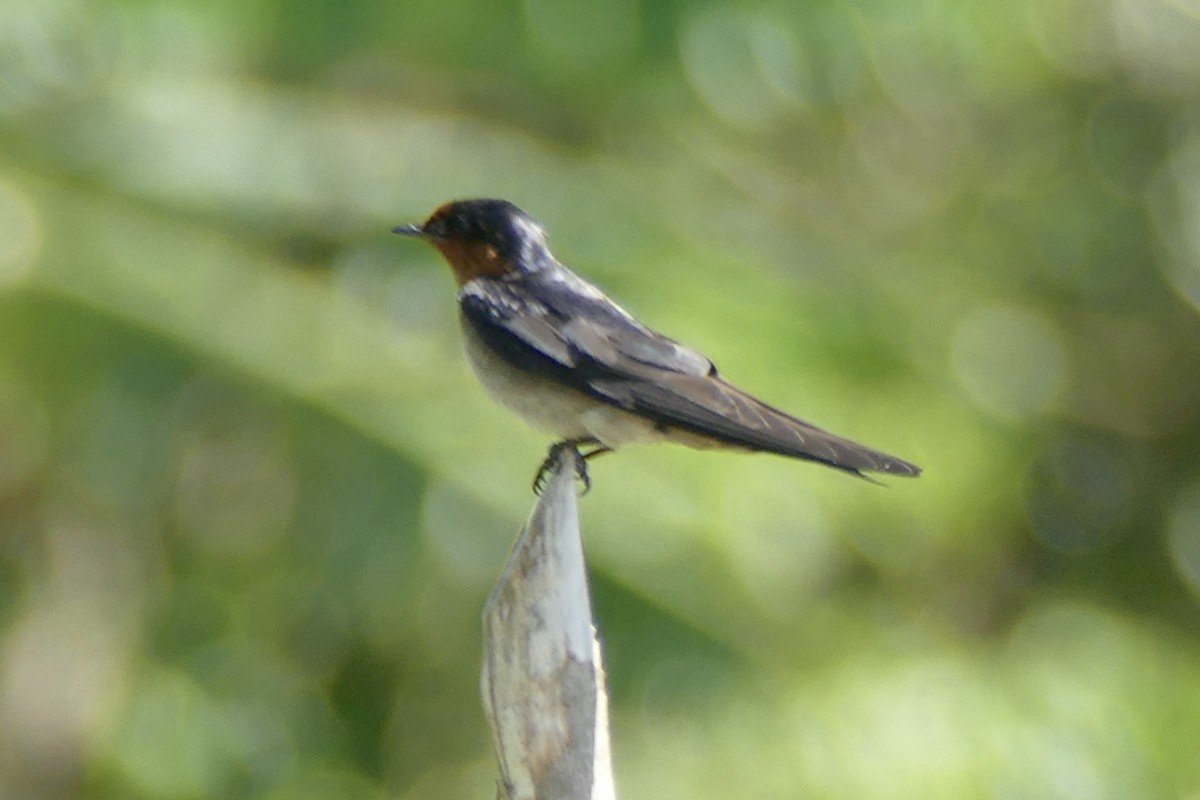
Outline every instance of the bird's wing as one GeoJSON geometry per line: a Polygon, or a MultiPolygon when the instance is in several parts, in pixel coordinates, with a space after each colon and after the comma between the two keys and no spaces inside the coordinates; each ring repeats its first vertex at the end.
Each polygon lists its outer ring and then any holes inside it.
{"type": "Polygon", "coordinates": [[[463,295],[461,305],[465,319],[494,350],[516,366],[568,384],[600,400],[649,419],[664,430],[679,429],[729,445],[815,461],[859,475],[866,470],[914,477],[921,472],[917,466],[822,430],[764,403],[724,380],[706,356],[642,326],[618,308],[604,303],[582,309],[577,297],[566,316],[561,309],[496,302],[494,297],[463,295]]]}

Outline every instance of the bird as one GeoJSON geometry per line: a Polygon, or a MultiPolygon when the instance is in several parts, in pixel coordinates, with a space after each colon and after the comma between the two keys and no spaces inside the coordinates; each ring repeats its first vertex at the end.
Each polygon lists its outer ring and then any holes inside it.
{"type": "Polygon", "coordinates": [[[472,369],[490,396],[536,428],[557,437],[533,482],[536,493],[564,450],[572,456],[585,492],[591,487],[586,460],[630,444],[667,441],[698,448],[719,448],[768,453],[818,463],[876,483],[865,472],[916,478],[923,470],[909,462],[823,430],[757,398],[726,380],[707,356],[648,327],[554,257],[543,225],[512,203],[498,198],[450,201],[436,209],[424,223],[399,225],[392,232],[426,241],[441,253],[455,278],[465,353],[472,369]]]}

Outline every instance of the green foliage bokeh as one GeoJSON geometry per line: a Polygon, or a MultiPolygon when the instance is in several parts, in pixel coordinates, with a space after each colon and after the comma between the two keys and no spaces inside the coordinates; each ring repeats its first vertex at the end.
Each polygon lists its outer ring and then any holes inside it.
{"type": "Polygon", "coordinates": [[[479,612],[531,501],[528,484],[548,442],[487,401],[459,354],[451,278],[433,251],[387,233],[453,198],[505,196],[544,222],[556,254],[653,326],[710,354],[731,380],[814,423],[922,464],[927,474],[883,488],[783,459],[646,447],[596,461],[583,520],[610,674],[618,787],[629,798],[1183,798],[1200,793],[1200,623],[1200,12],[1194,3],[1147,0],[652,3],[638,0],[371,3],[0,0],[0,796],[36,798],[490,798],[496,772],[478,699],[479,612]]]}

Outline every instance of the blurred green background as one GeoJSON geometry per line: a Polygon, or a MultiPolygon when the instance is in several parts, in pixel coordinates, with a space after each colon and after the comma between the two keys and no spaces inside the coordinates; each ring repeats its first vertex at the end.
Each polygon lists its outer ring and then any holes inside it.
{"type": "Polygon", "coordinates": [[[623,798],[1200,798],[1200,56],[1200,6],[1193,0],[700,2],[619,0],[401,3],[6,0],[0,4],[0,798],[492,798],[496,771],[477,695],[480,610],[532,500],[528,485],[548,441],[488,402],[460,356],[451,278],[434,251],[386,232],[456,197],[508,197],[545,223],[557,254],[655,327],[705,350],[732,380],[815,423],[922,464],[925,476],[880,487],[787,460],[649,447],[596,461],[583,519],[611,682],[617,780],[623,798]]]}

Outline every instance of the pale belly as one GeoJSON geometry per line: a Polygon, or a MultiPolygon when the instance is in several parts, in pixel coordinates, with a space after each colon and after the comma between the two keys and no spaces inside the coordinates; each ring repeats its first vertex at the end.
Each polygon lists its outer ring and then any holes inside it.
{"type": "Polygon", "coordinates": [[[472,369],[490,396],[497,402],[514,412],[534,428],[565,439],[591,437],[613,450],[627,444],[661,441],[665,439],[679,440],[678,436],[668,435],[656,428],[652,421],[589,397],[581,393],[517,370],[494,354],[481,343],[467,323],[462,324],[465,351],[472,369]]]}

